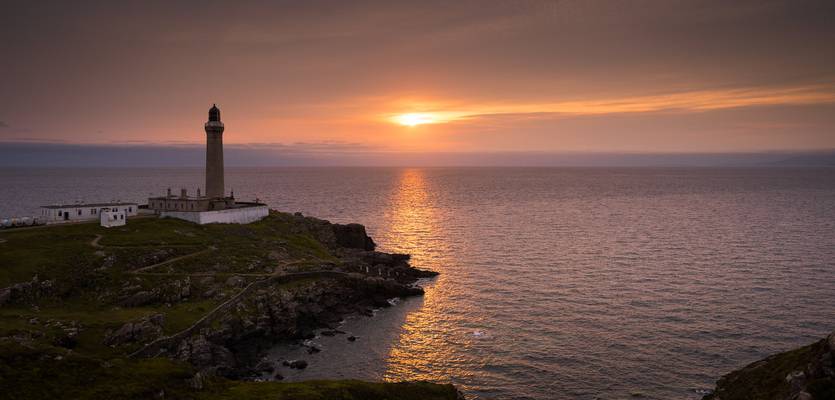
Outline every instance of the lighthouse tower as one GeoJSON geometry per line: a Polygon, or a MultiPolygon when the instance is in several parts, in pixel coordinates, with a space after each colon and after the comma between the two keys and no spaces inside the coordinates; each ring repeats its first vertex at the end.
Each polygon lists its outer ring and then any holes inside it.
{"type": "Polygon", "coordinates": [[[182,188],[179,196],[173,195],[169,187],[165,196],[149,197],[147,208],[163,218],[176,218],[200,224],[221,223],[228,223],[245,224],[260,220],[269,215],[269,210],[267,205],[258,201],[250,202],[236,202],[232,191],[229,196],[225,196],[223,144],[222,137],[224,130],[224,125],[221,121],[219,108],[214,104],[208,112],[208,121],[204,124],[207,137],[206,146],[205,191],[203,197],[198,187],[196,196],[189,196],[186,189],[182,188]]]}
{"type": "Polygon", "coordinates": [[[224,125],[221,121],[219,108],[214,104],[208,113],[209,118],[205,125],[205,129],[207,137],[205,177],[205,196],[211,198],[225,198],[224,175],[223,144],[222,138],[224,130],[224,125]]]}

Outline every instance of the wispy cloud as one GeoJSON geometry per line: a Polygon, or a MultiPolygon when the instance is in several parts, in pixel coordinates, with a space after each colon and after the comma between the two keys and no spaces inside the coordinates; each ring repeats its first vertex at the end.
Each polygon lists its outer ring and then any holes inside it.
{"type": "MultiPolygon", "coordinates": [[[[835,103],[835,85],[813,85],[806,86],[771,88],[757,87],[707,90],[629,97],[529,103],[449,105],[427,102],[416,106],[417,110],[433,117],[436,122],[449,122],[501,116],[522,118],[551,117],[555,115],[578,116],[591,116],[630,113],[647,113],[667,111],[686,112],[699,112],[746,107],[806,105],[835,103]]],[[[390,120],[401,114],[396,112],[383,116],[390,120]]],[[[403,111],[410,112],[415,111],[405,106],[403,111]]]]}

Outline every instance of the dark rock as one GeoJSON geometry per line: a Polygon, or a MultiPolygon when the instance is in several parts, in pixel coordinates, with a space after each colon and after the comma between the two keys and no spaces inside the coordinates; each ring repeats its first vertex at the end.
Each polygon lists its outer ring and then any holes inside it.
{"type": "Polygon", "coordinates": [[[284,378],[284,376],[279,373],[276,372],[273,376],[273,379],[276,380],[283,380],[284,378]]]}
{"type": "Polygon", "coordinates": [[[318,353],[322,350],[315,346],[309,346],[307,350],[308,355],[309,354],[313,354],[318,353]]]}
{"type": "Polygon", "coordinates": [[[268,374],[271,373],[275,371],[275,367],[272,362],[264,361],[262,361],[262,362],[255,366],[254,370],[260,373],[264,373],[268,374]]]}
{"type": "Polygon", "coordinates": [[[220,374],[232,377],[236,376],[235,372],[238,365],[234,355],[229,349],[222,345],[214,343],[208,339],[205,335],[199,334],[181,342],[176,352],[176,357],[181,360],[186,361],[199,368],[211,368],[215,370],[220,374]]]}
{"type": "Polygon", "coordinates": [[[347,340],[351,342],[355,342],[357,339],[358,338],[352,335],[347,338],[347,340]]]}
{"type": "Polygon", "coordinates": [[[796,400],[829,399],[835,398],[835,332],[826,338],[807,346],[770,356],[724,376],[718,380],[715,390],[703,397],[704,400],[744,400],[753,399],[796,400]]]}
{"type": "Polygon", "coordinates": [[[226,282],[224,283],[228,286],[233,287],[242,287],[245,281],[243,277],[237,276],[233,276],[229,278],[228,278],[226,282]]]}
{"type": "Polygon", "coordinates": [[[294,360],[290,362],[289,363],[289,367],[295,369],[305,369],[308,365],[308,363],[304,360],[294,360]]]}
{"type": "Polygon", "coordinates": [[[109,345],[121,345],[134,342],[145,342],[158,338],[162,333],[162,328],[161,324],[163,319],[161,315],[152,315],[136,322],[129,322],[125,324],[116,331],[109,334],[105,337],[104,344],[109,345]]]}
{"type": "Polygon", "coordinates": [[[64,334],[56,337],[53,343],[56,346],[65,348],[69,349],[73,349],[77,346],[78,342],[75,336],[69,335],[64,334]]]}
{"type": "Polygon", "coordinates": [[[12,293],[11,288],[2,288],[4,289],[0,289],[0,306],[1,306],[7,303],[11,298],[12,293]]]}
{"type": "Polygon", "coordinates": [[[367,235],[365,227],[360,224],[348,224],[344,225],[338,224],[333,224],[332,227],[336,241],[336,243],[339,247],[357,249],[371,251],[375,249],[376,245],[372,239],[367,235]]]}
{"type": "Polygon", "coordinates": [[[192,378],[188,379],[188,383],[191,388],[195,390],[202,390],[204,386],[204,378],[201,372],[197,372],[192,378]]]}

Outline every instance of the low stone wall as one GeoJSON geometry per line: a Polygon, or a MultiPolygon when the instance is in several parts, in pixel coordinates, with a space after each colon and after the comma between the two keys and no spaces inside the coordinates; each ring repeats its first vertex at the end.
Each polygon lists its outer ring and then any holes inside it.
{"type": "Polygon", "coordinates": [[[182,219],[199,224],[222,223],[248,224],[262,219],[270,214],[267,205],[262,206],[257,206],[227,209],[214,211],[191,212],[185,211],[164,211],[160,212],[160,216],[164,218],[166,217],[182,219]]]}

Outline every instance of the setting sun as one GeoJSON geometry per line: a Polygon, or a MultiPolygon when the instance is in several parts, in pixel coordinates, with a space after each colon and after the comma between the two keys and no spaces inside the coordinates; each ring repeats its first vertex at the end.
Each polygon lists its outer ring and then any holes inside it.
{"type": "Polygon", "coordinates": [[[429,114],[417,113],[411,113],[399,115],[394,118],[395,122],[407,126],[414,126],[424,124],[433,123],[437,121],[433,116],[429,114]]]}

